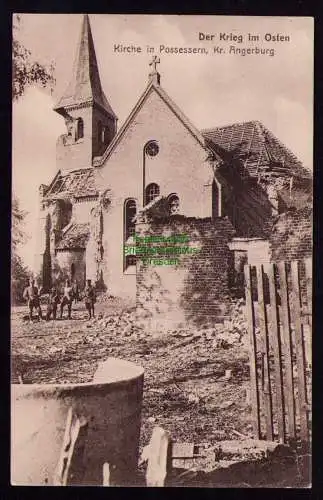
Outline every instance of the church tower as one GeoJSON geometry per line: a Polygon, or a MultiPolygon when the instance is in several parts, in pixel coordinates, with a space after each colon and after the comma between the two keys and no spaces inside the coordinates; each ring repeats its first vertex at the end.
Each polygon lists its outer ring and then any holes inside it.
{"type": "Polygon", "coordinates": [[[80,38],[77,48],[71,80],[65,92],[54,108],[57,113],[64,117],[67,130],[66,134],[59,137],[57,144],[57,168],[62,171],[69,171],[91,167],[94,156],[101,156],[117,132],[117,118],[110,105],[102,89],[89,18],[87,14],[83,16],[80,38]]]}

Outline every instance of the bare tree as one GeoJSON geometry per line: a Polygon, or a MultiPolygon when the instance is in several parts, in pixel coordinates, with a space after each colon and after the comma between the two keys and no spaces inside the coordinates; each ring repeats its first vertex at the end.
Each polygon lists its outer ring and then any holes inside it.
{"type": "Polygon", "coordinates": [[[11,271],[11,277],[12,281],[11,296],[13,303],[18,303],[22,301],[22,296],[25,285],[26,286],[29,276],[29,271],[23,264],[22,260],[18,253],[18,247],[26,241],[27,237],[23,230],[23,225],[24,219],[27,214],[28,213],[20,209],[18,198],[13,194],[12,203],[12,240],[11,271]]]}

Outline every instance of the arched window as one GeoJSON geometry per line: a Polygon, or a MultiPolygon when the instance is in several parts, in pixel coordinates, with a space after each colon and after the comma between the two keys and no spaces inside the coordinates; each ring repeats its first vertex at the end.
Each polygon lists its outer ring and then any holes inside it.
{"type": "Polygon", "coordinates": [[[130,199],[125,202],[125,238],[126,240],[130,237],[134,235],[135,231],[135,221],[134,219],[136,215],[136,204],[135,200],[131,199],[130,199]]]}
{"type": "Polygon", "coordinates": [[[102,122],[100,121],[98,121],[97,127],[98,139],[99,143],[101,143],[104,141],[102,140],[104,136],[104,129],[102,125],[102,122]]]}
{"type": "MultiPolygon", "coordinates": [[[[125,202],[124,209],[124,245],[127,245],[128,239],[133,236],[134,236],[135,232],[135,218],[137,210],[135,200],[130,199],[125,202]]],[[[124,269],[126,269],[130,266],[136,265],[136,255],[131,254],[124,255],[124,269]]],[[[134,246],[134,244],[129,243],[129,246],[134,246]]]]}
{"type": "Polygon", "coordinates": [[[158,197],[160,193],[160,189],[158,185],[154,183],[150,183],[146,188],[145,193],[145,204],[148,204],[157,197],[158,197]]]}
{"type": "Polygon", "coordinates": [[[168,201],[169,205],[170,215],[173,215],[179,213],[180,204],[178,195],[174,193],[168,196],[168,201]]]}
{"type": "Polygon", "coordinates": [[[84,136],[84,123],[82,118],[78,118],[77,121],[77,135],[76,139],[78,140],[84,136]]]}

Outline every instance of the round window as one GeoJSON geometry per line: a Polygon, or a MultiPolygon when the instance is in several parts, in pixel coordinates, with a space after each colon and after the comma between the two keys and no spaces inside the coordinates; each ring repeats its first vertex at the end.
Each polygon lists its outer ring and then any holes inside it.
{"type": "Polygon", "coordinates": [[[146,154],[152,157],[157,155],[159,151],[159,147],[157,142],[155,141],[152,141],[148,142],[145,148],[146,154]]]}

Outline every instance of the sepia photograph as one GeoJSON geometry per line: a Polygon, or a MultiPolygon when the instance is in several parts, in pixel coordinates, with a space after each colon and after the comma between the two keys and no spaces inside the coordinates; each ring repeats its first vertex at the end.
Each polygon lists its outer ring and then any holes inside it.
{"type": "Polygon", "coordinates": [[[309,17],[22,13],[13,15],[12,80],[11,407],[11,485],[18,486],[187,487],[212,488],[311,488],[312,408],[313,79],[314,19],[309,17]]]}

